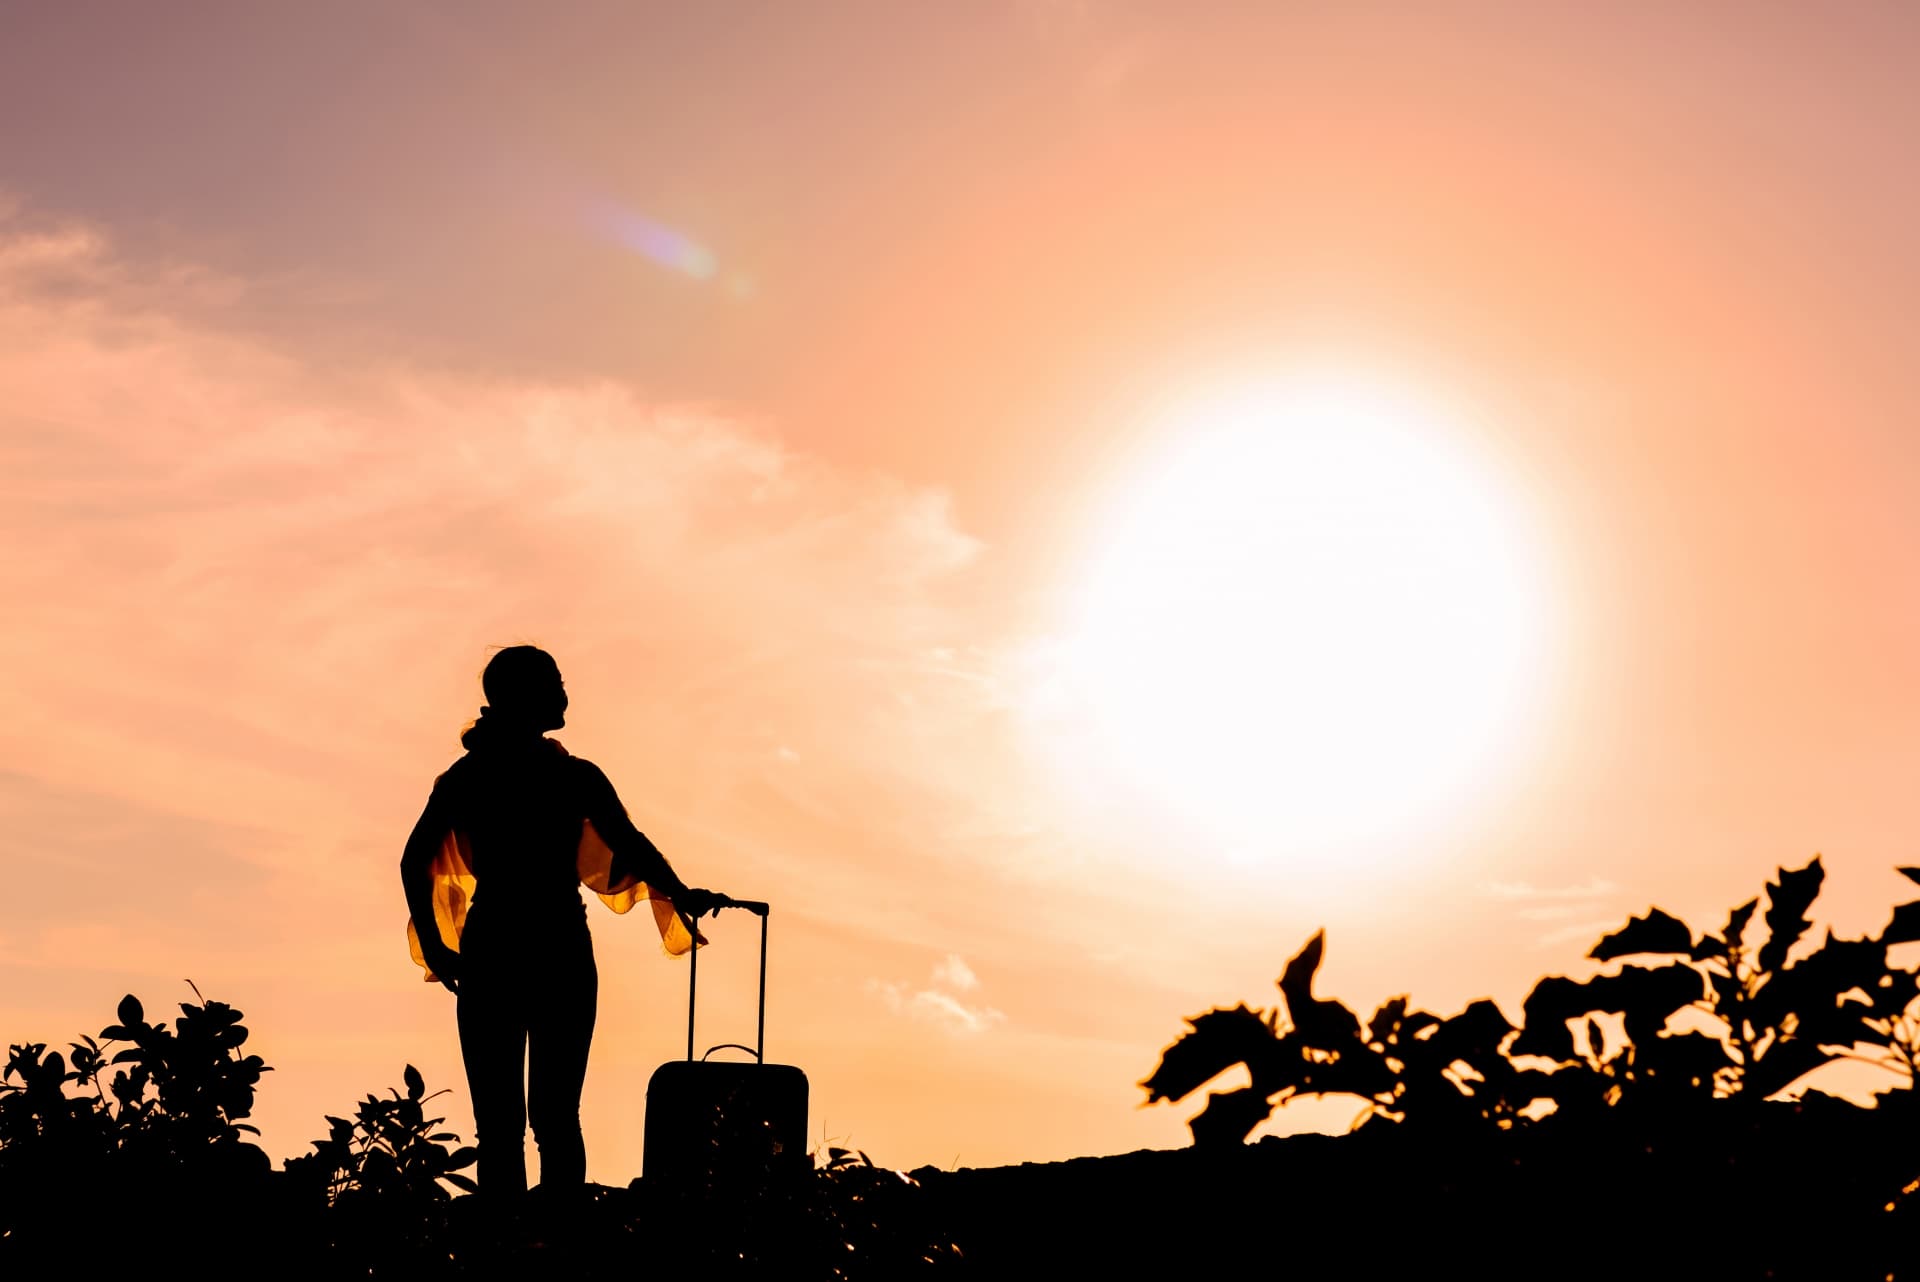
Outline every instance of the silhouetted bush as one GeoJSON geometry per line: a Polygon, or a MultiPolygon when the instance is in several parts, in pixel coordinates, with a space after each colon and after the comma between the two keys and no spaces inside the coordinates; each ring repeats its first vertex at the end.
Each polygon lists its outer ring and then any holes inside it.
{"type": "MultiPolygon", "coordinates": [[[[1351,1095],[1366,1104],[1366,1119],[1438,1127],[1519,1127],[1550,1117],[1649,1111],[1656,1117],[1718,1101],[1751,1103],[1777,1096],[1836,1058],[1868,1059],[1913,1083],[1920,1055],[1920,974],[1891,966],[1888,949],[1920,940],[1920,901],[1898,905],[1879,936],[1840,940],[1829,931],[1818,948],[1789,960],[1810,927],[1807,914],[1825,875],[1818,857],[1768,884],[1764,942],[1748,940],[1759,898],[1735,908],[1719,935],[1700,935],[1658,907],[1598,941],[1588,957],[1605,963],[1636,955],[1668,958],[1659,966],[1625,965],[1582,982],[1554,975],[1540,980],[1524,1002],[1522,1028],[1483,998],[1448,1019],[1411,1008],[1404,995],[1384,1003],[1364,1026],[1343,1003],[1314,997],[1310,986],[1324,954],[1324,931],[1313,936],[1277,980],[1284,1004],[1262,1013],[1241,1005],[1195,1016],[1142,1085],[1150,1101],[1178,1101],[1235,1064],[1246,1066],[1252,1082],[1240,1090],[1214,1093],[1190,1125],[1196,1145],[1237,1144],[1287,1100],[1306,1095],[1351,1095]],[[1624,1040],[1609,1052],[1598,1014],[1619,1015],[1624,1040]],[[1676,1017],[1688,1013],[1706,1030],[1674,1027],[1676,1017]]],[[[1900,872],[1920,884],[1920,868],[1900,872]]]]}
{"type": "Polygon", "coordinates": [[[313,1153],[287,1160],[284,1168],[300,1205],[307,1210],[308,1234],[324,1257],[340,1261],[343,1273],[370,1259],[417,1270],[417,1260],[444,1260],[450,1229],[449,1185],[472,1193],[475,1183],[460,1172],[476,1162],[476,1149],[458,1146],[458,1135],[438,1129],[446,1119],[426,1116],[425,1104],[447,1091],[427,1095],[422,1075],[410,1064],[404,1067],[405,1092],[389,1088],[389,1099],[370,1094],[358,1106],[353,1120],[328,1115],[329,1134],[313,1142],[313,1153]]]}
{"type": "MultiPolygon", "coordinates": [[[[1808,913],[1825,875],[1818,858],[1767,883],[1763,939],[1754,940],[1758,897],[1735,908],[1718,934],[1700,934],[1656,907],[1600,940],[1588,955],[1603,964],[1648,957],[1658,964],[1623,964],[1584,981],[1547,976],[1527,996],[1518,1028],[1488,999],[1446,1018],[1412,1008],[1405,996],[1386,1001],[1364,1025],[1347,1007],[1310,991],[1326,945],[1320,932],[1284,968],[1276,1009],[1218,1008],[1193,1018],[1142,1085],[1150,1102],[1181,1100],[1236,1064],[1247,1068],[1249,1086],[1211,1093],[1190,1124],[1196,1150],[1226,1158],[1279,1106],[1304,1095],[1352,1095],[1363,1109],[1354,1135],[1317,1154],[1319,1186],[1299,1193],[1328,1225],[1353,1215],[1353,1200],[1391,1199],[1397,1224],[1445,1236],[1451,1215],[1498,1206],[1504,1239],[1607,1234],[1639,1246],[1662,1242],[1661,1264],[1676,1273],[1683,1262],[1725,1277],[1904,1277],[1920,1265],[1920,1092],[1920,975],[1890,963],[1889,948],[1920,940],[1920,902],[1900,903],[1878,936],[1808,940],[1808,913]],[[1866,1107],[1803,1087],[1808,1074],[1839,1059],[1871,1062],[1901,1081],[1866,1107]],[[1599,1017],[1618,1017],[1618,1036],[1610,1038],[1599,1017]]],[[[1406,1269],[1418,1264],[1417,1248],[1381,1243],[1406,1269]]],[[[1499,1276],[1529,1276],[1524,1258],[1504,1262],[1499,1276]]],[[[1533,1261],[1540,1274],[1567,1275],[1568,1264],[1533,1261]]],[[[1919,884],[1920,868],[1899,870],[1919,884]]]]}
{"type": "Polygon", "coordinates": [[[541,1191],[510,1207],[450,1194],[476,1188],[464,1171],[477,1155],[426,1111],[433,1095],[413,1065],[403,1069],[404,1089],[364,1097],[351,1118],[328,1116],[328,1133],[276,1172],[262,1150],[245,1140],[255,1087],[268,1066],[241,1050],[248,1036],[240,1012],[221,1002],[184,1003],[174,1027],[147,1022],[141,1002],[129,995],[120,1002],[117,1022],[59,1052],[37,1043],[12,1046],[0,1083],[0,1264],[73,1263],[110,1239],[163,1252],[177,1264],[270,1263],[276,1277],[446,1279],[556,1269],[572,1277],[630,1277],[664,1259],[708,1277],[886,1278],[960,1260],[951,1238],[932,1225],[917,1180],[836,1148],[817,1165],[669,1197],[635,1183],[625,1190],[591,1185],[578,1197],[556,1202],[541,1191]]]}
{"type": "Polygon", "coordinates": [[[119,1003],[117,1022],[59,1052],[37,1043],[11,1046],[0,1080],[0,1241],[12,1248],[76,1250],[97,1240],[100,1216],[118,1232],[160,1228],[175,1230],[197,1212],[208,1249],[225,1249],[254,1239],[268,1190],[269,1159],[245,1139],[256,1085],[267,1068],[258,1057],[239,1053],[247,1035],[240,1013],[222,1002],[184,1003],[172,1030],[165,1021],[147,1022],[141,1003],[130,994],[119,1003]]]}

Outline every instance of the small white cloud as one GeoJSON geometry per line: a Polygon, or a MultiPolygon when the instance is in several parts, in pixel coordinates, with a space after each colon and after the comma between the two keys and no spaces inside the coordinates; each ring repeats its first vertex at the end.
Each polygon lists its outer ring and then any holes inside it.
{"type": "Polygon", "coordinates": [[[1004,1013],[990,1007],[970,1007],[949,994],[927,990],[915,994],[912,1000],[912,1009],[915,1014],[969,1033],[978,1033],[1005,1019],[1004,1013]]]}
{"type": "Polygon", "coordinates": [[[1004,1013],[990,1006],[970,1004],[956,994],[977,990],[981,981],[958,954],[949,954],[933,967],[929,986],[917,989],[907,983],[870,979],[866,986],[867,991],[882,1001],[891,1012],[932,1024],[957,1034],[978,1034],[1007,1019],[1004,1013]]]}
{"type": "Polygon", "coordinates": [[[956,954],[948,954],[944,960],[935,966],[933,973],[933,984],[958,992],[967,992],[977,988],[980,980],[964,960],[956,954]]]}

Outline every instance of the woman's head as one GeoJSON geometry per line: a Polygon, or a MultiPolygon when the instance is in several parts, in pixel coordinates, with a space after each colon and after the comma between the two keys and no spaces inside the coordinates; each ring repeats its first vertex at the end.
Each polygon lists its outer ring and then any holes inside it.
{"type": "Polygon", "coordinates": [[[481,677],[488,717],[536,732],[564,727],[568,700],[557,664],[549,653],[529,644],[502,648],[488,662],[481,677]]]}

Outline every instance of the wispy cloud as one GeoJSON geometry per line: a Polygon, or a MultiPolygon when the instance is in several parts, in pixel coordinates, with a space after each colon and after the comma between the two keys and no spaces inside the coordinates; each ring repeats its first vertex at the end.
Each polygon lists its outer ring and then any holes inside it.
{"type": "Polygon", "coordinates": [[[1622,891],[1619,885],[1603,878],[1593,877],[1584,882],[1552,886],[1538,886],[1525,882],[1492,882],[1485,891],[1493,899],[1513,905],[1513,916],[1520,921],[1540,923],[1560,923],[1536,938],[1536,945],[1544,947],[1562,944],[1574,940],[1591,940],[1618,927],[1620,921],[1599,916],[1622,891]]]}
{"type": "Polygon", "coordinates": [[[6,236],[0,229],[0,537],[17,550],[2,567],[12,742],[0,765],[36,746],[77,764],[89,734],[166,744],[181,762],[220,754],[311,773],[316,755],[378,751],[392,694],[448,663],[468,681],[488,642],[572,635],[603,650],[696,656],[675,682],[689,696],[702,668],[739,677],[741,664],[786,663],[789,681],[805,682],[807,661],[849,656],[917,656],[948,637],[925,588],[975,559],[981,545],[954,525],[944,494],[879,477],[844,475],[709,407],[648,403],[616,383],[526,384],[396,366],[344,374],[197,322],[167,304],[201,274],[168,266],[144,275],[96,232],[68,228],[6,236]]]}
{"type": "Polygon", "coordinates": [[[1493,898],[1510,901],[1575,901],[1600,899],[1618,894],[1621,888],[1614,882],[1596,877],[1579,884],[1544,887],[1538,887],[1526,882],[1493,882],[1488,885],[1487,892],[1493,898]]]}
{"type": "Polygon", "coordinates": [[[933,982],[956,992],[969,992],[979,987],[980,982],[974,972],[958,954],[950,954],[936,965],[933,972],[933,982]]]}
{"type": "Polygon", "coordinates": [[[1539,936],[1536,941],[1542,947],[1576,941],[1591,943],[1622,926],[1621,920],[1594,918],[1568,924],[1539,936]]]}
{"type": "Polygon", "coordinates": [[[927,986],[915,986],[902,982],[870,980],[867,987],[890,1011],[930,1023],[957,1034],[979,1034],[1004,1021],[1004,1013],[990,1006],[968,1002],[961,996],[975,991],[981,986],[978,978],[961,956],[949,954],[934,966],[927,986]]]}

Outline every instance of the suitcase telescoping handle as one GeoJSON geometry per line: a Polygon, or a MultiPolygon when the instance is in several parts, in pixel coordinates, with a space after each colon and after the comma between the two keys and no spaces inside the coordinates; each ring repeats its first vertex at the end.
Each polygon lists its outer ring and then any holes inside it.
{"type": "MultiPolygon", "coordinates": [[[[735,899],[729,896],[721,896],[715,906],[749,911],[761,919],[761,939],[759,977],[759,994],[756,1045],[751,1051],[757,1062],[764,1063],[764,1033],[766,994],[766,956],[770,906],[767,902],[735,899]]],[[[695,1060],[695,1010],[697,990],[697,961],[699,949],[697,943],[689,951],[689,1006],[687,1048],[687,1060],[695,1060]]],[[[728,1048],[744,1050],[750,1049],[738,1043],[724,1043],[708,1049],[708,1056],[715,1050],[728,1048]]],[[[688,926],[697,941],[697,921],[688,921],[688,926]]]]}

